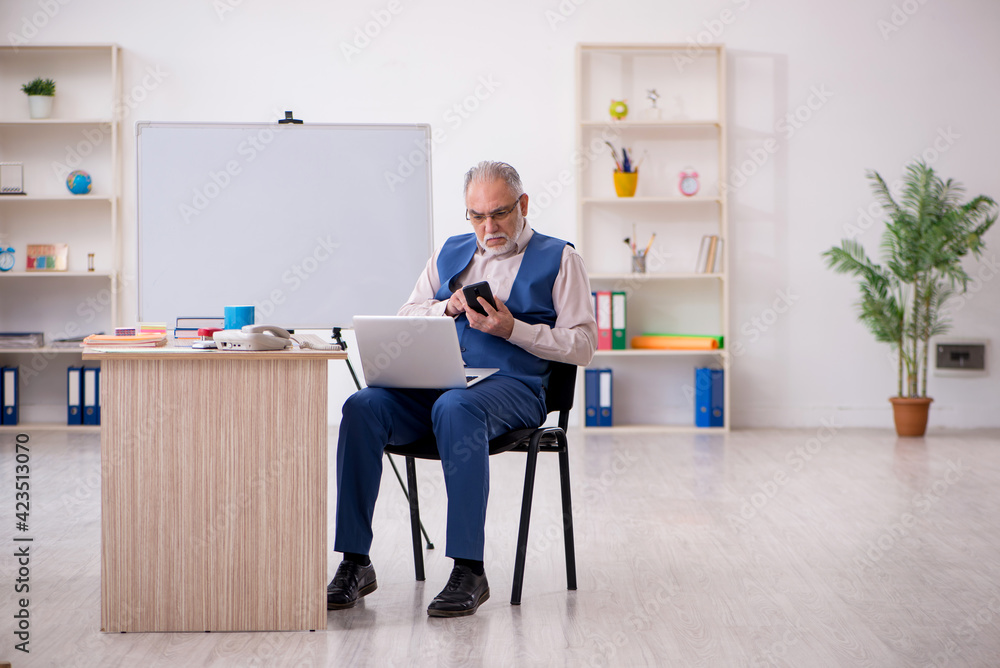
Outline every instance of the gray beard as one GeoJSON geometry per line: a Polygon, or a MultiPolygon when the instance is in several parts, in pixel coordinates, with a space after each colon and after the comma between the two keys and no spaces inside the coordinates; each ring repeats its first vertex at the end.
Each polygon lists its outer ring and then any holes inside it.
{"type": "Polygon", "coordinates": [[[513,238],[508,237],[502,247],[490,247],[484,244],[484,251],[487,256],[496,256],[505,254],[513,250],[517,239],[523,231],[526,224],[526,220],[522,215],[514,234],[513,238]]]}

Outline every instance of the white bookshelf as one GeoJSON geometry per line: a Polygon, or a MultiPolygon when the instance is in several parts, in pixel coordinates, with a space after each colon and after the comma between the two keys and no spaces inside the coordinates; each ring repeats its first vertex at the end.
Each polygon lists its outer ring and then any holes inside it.
{"type": "MultiPolygon", "coordinates": [[[[15,248],[15,268],[0,274],[0,332],[43,332],[47,340],[113,330],[118,321],[121,256],[119,214],[121,196],[120,131],[117,115],[121,97],[120,47],[112,44],[91,45],[37,45],[0,48],[0,161],[23,163],[25,195],[0,195],[0,245],[15,248]],[[68,247],[68,272],[26,272],[27,244],[67,243],[68,247]],[[57,87],[51,119],[29,119],[26,96],[20,90],[21,85],[37,77],[53,79],[57,87]],[[66,175],[75,169],[85,170],[92,176],[92,192],[86,195],[72,195],[65,186],[66,175]],[[93,271],[89,270],[89,253],[94,255],[93,271]]],[[[82,365],[81,350],[46,346],[29,349],[0,348],[0,365],[20,367],[19,425],[0,430],[42,429],[92,431],[100,427],[66,425],[66,367],[82,365]]]]}
{"type": "MultiPolygon", "coordinates": [[[[577,208],[577,246],[587,263],[592,289],[627,292],[626,341],[645,333],[722,335],[729,343],[729,243],[726,194],[723,185],[726,166],[725,49],[720,45],[705,45],[694,55],[690,45],[628,44],[580,44],[577,48],[577,208]],[[634,161],[642,159],[635,197],[617,197],[613,183],[614,165],[606,139],[618,149],[629,146],[634,161]],[[701,237],[712,233],[724,241],[720,268],[708,274],[696,271],[701,237]],[[641,248],[653,233],[657,235],[647,259],[647,274],[630,273],[630,252],[622,240],[635,235],[641,248]],[[688,198],[679,192],[679,173],[691,169],[699,172],[700,192],[688,198]],[[629,113],[624,120],[612,120],[608,110],[612,99],[628,101],[629,113]],[[659,119],[650,117],[647,89],[658,90],[659,119]]],[[[595,433],[622,432],[728,432],[730,415],[729,355],[725,349],[711,351],[639,350],[598,350],[591,367],[613,369],[614,427],[585,427],[585,411],[580,411],[580,427],[595,433]],[[700,428],[694,426],[694,369],[700,366],[725,369],[724,427],[700,428]]],[[[579,396],[585,396],[582,378],[579,396]]]]}

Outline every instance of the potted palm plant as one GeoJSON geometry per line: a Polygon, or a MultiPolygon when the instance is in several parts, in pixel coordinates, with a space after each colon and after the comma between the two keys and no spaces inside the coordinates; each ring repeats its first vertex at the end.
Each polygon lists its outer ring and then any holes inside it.
{"type": "Polygon", "coordinates": [[[51,114],[56,85],[54,81],[50,79],[44,79],[39,77],[27,83],[22,85],[22,91],[28,96],[29,110],[29,116],[33,119],[43,119],[48,118],[51,114]]]}
{"type": "Polygon", "coordinates": [[[861,244],[855,239],[846,239],[823,253],[830,269],[857,277],[861,295],[857,305],[859,319],[873,334],[877,341],[890,344],[898,353],[898,396],[891,398],[897,435],[920,436],[925,433],[931,398],[926,396],[930,338],[949,332],[950,320],[943,306],[951,296],[965,292],[970,277],[961,263],[968,254],[978,258],[984,248],[982,237],[997,219],[997,204],[991,198],[981,195],[962,203],[963,187],[950,179],[944,182],[925,162],[915,162],[906,167],[899,201],[894,198],[882,177],[876,172],[868,172],[874,195],[889,218],[881,240],[882,265],[870,259],[861,244]]]}

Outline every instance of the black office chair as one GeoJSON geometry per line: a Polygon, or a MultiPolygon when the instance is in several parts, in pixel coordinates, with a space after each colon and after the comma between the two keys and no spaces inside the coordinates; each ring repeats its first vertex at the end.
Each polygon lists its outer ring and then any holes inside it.
{"type": "MultiPolygon", "coordinates": [[[[527,457],[511,599],[511,605],[520,605],[536,464],[538,452],[557,452],[559,456],[563,524],[568,590],[576,590],[575,549],[572,518],[570,479],[566,431],[574,396],[577,367],[570,364],[553,362],[546,393],[547,413],[559,412],[558,426],[520,429],[509,432],[489,441],[489,455],[512,451],[527,452],[527,457]]],[[[421,582],[425,579],[424,570],[415,463],[416,458],[434,460],[440,460],[434,436],[429,436],[414,443],[386,446],[385,453],[405,456],[416,579],[421,582]]]]}

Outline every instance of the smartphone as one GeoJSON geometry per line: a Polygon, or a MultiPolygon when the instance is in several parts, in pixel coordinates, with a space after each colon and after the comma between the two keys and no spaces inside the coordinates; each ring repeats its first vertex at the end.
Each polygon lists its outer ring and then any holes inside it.
{"type": "Polygon", "coordinates": [[[478,297],[483,297],[488,304],[496,311],[496,304],[490,286],[486,280],[463,287],[463,291],[469,307],[482,315],[486,315],[486,312],[478,301],[478,297]]]}

